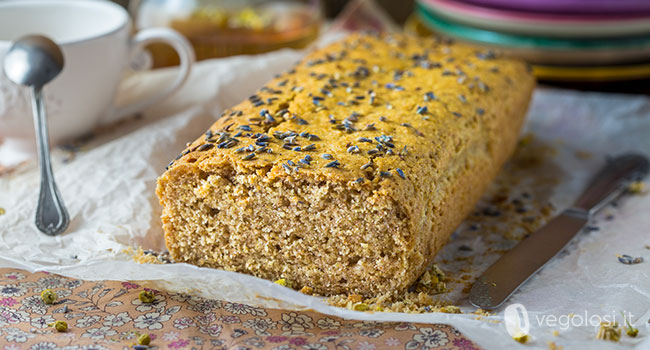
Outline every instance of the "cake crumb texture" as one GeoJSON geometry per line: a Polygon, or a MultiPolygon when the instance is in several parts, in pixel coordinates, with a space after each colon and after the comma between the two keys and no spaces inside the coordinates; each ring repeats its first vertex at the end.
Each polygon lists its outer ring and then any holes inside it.
{"type": "Polygon", "coordinates": [[[403,292],[418,280],[439,250],[470,210],[514,149],[535,82],[527,66],[494,53],[431,38],[417,38],[404,35],[375,35],[353,34],[342,41],[312,52],[291,70],[281,74],[243,102],[230,109],[187,148],[170,165],[158,180],[157,192],[163,209],[162,219],[166,243],[173,260],[246,273],[274,281],[284,279],[296,286],[309,286],[315,295],[351,294],[369,297],[403,292]]]}

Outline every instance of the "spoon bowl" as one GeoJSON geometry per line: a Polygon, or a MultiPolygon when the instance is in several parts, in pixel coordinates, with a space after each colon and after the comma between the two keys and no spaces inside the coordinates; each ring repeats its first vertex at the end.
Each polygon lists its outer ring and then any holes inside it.
{"type": "Polygon", "coordinates": [[[4,58],[4,68],[6,76],[12,81],[17,84],[28,86],[42,87],[53,79],[62,71],[64,64],[63,54],[58,45],[48,38],[43,36],[35,35],[31,35],[23,37],[14,43],[4,58]]]}

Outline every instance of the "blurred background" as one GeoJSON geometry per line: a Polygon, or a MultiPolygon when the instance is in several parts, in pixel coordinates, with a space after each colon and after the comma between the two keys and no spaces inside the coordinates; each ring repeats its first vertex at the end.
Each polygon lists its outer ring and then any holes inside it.
{"type": "MultiPolygon", "coordinates": [[[[168,26],[182,33],[192,42],[199,60],[233,55],[262,53],[285,47],[304,48],[331,26],[343,22],[352,29],[375,28],[403,31],[420,36],[441,36],[483,47],[491,48],[531,63],[536,76],[544,83],[583,89],[625,92],[650,92],[647,82],[650,75],[650,1],[626,0],[341,0],[113,0],[130,10],[137,27],[168,26]],[[376,17],[388,23],[376,24],[376,17]]],[[[155,67],[173,66],[179,61],[170,48],[155,45],[150,47],[155,67]]]]}

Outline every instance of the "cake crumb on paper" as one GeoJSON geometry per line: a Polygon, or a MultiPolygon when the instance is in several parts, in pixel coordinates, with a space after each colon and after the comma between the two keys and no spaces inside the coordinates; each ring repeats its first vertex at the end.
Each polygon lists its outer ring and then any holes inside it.
{"type": "Polygon", "coordinates": [[[547,343],[548,347],[548,350],[561,350],[565,347],[557,345],[556,343],[552,341],[548,341],[547,343]]]}
{"type": "Polygon", "coordinates": [[[605,340],[617,342],[621,339],[621,329],[617,322],[604,322],[603,320],[600,324],[596,338],[600,340],[605,340]]]}
{"type": "Polygon", "coordinates": [[[633,194],[646,194],[648,191],[647,187],[645,183],[641,181],[634,181],[629,184],[627,188],[628,192],[632,193],[633,194]]]}
{"type": "Polygon", "coordinates": [[[173,263],[171,259],[168,252],[159,252],[152,250],[145,250],[141,247],[129,247],[122,250],[122,253],[126,254],[132,258],[136,262],[140,264],[166,264],[173,263]]]}
{"type": "Polygon", "coordinates": [[[391,294],[386,294],[374,297],[368,298],[356,294],[331,296],[326,300],[330,305],[357,311],[399,312],[406,313],[427,313],[432,312],[455,313],[462,313],[459,307],[450,304],[439,300],[434,300],[433,296],[447,291],[446,282],[447,278],[444,273],[437,265],[433,265],[432,267],[425,271],[415,284],[405,292],[399,295],[391,294]]]}

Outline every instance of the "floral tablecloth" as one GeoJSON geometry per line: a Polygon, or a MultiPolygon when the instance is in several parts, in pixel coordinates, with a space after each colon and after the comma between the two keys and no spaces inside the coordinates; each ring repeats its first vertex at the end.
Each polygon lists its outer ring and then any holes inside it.
{"type": "Polygon", "coordinates": [[[298,312],[259,308],[246,305],[154,290],[155,302],[147,305],[139,300],[138,295],[145,288],[130,282],[108,281],[86,281],[68,278],[46,272],[31,273],[14,269],[0,269],[0,342],[2,350],[109,349],[132,349],[139,334],[149,334],[152,340],[149,349],[221,349],[330,350],[418,349],[475,350],[480,348],[452,327],[444,324],[425,324],[344,320],[313,312],[298,312]],[[54,305],[45,304],[39,294],[45,289],[53,289],[59,298],[54,305]],[[56,320],[66,321],[69,327],[68,332],[58,332],[50,325],[56,320]]]}

